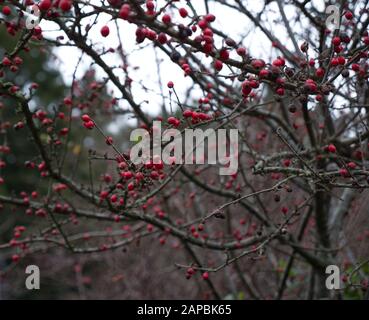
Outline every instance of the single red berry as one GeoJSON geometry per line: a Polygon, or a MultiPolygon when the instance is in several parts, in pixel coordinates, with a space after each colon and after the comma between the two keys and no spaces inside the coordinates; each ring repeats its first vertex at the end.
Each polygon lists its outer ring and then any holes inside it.
{"type": "Polygon", "coordinates": [[[350,169],[355,169],[356,167],[356,163],[352,162],[350,162],[347,164],[350,169]]]}
{"type": "Polygon", "coordinates": [[[267,78],[269,75],[269,70],[265,69],[261,69],[263,70],[260,70],[259,75],[260,78],[267,78]]]}
{"type": "Polygon", "coordinates": [[[87,121],[86,123],[85,121],[83,125],[88,129],[93,129],[93,128],[95,125],[93,121],[87,121]]]}
{"type": "Polygon", "coordinates": [[[278,59],[274,60],[272,64],[273,64],[273,66],[279,67],[283,67],[285,65],[285,61],[284,59],[279,57],[278,59]]]}
{"type": "Polygon", "coordinates": [[[155,5],[153,1],[147,1],[146,4],[147,10],[152,12],[153,10],[154,12],[155,6],[155,5]]]}
{"type": "Polygon", "coordinates": [[[13,62],[17,65],[21,65],[23,63],[23,59],[17,56],[13,59],[13,62]]]}
{"type": "Polygon", "coordinates": [[[203,19],[199,21],[198,24],[199,28],[203,30],[208,27],[208,22],[204,19],[203,19]]]}
{"type": "Polygon", "coordinates": [[[174,83],[171,81],[170,80],[167,84],[167,87],[171,89],[174,87],[174,83]]]}
{"type": "Polygon", "coordinates": [[[100,31],[102,36],[105,37],[107,37],[109,35],[110,31],[109,27],[105,25],[105,26],[102,27],[100,31]]]}
{"type": "Polygon", "coordinates": [[[59,4],[59,8],[63,11],[66,12],[70,10],[72,6],[72,2],[69,0],[61,0],[59,4]]]}
{"type": "Polygon", "coordinates": [[[209,278],[209,273],[208,272],[204,272],[202,275],[202,277],[204,280],[208,280],[209,278]]]}
{"type": "Polygon", "coordinates": [[[164,16],[163,14],[162,21],[164,24],[170,24],[171,22],[171,16],[169,14],[165,14],[164,16]]]}
{"type": "Polygon", "coordinates": [[[245,56],[246,54],[246,49],[243,47],[238,47],[236,51],[239,56],[245,56]]]}
{"type": "Polygon", "coordinates": [[[195,270],[191,267],[187,269],[187,274],[191,276],[192,275],[195,273],[195,270]]]}
{"type": "Polygon", "coordinates": [[[224,49],[221,49],[219,54],[220,58],[220,59],[224,61],[229,59],[229,53],[227,49],[223,48],[224,49]]]}
{"type": "Polygon", "coordinates": [[[72,105],[72,98],[70,97],[66,97],[66,99],[65,97],[63,101],[64,103],[64,104],[69,106],[72,105]]]}
{"type": "Polygon", "coordinates": [[[331,66],[335,66],[334,67],[339,65],[339,61],[338,58],[332,58],[331,62],[331,66]]]}
{"type": "Polygon", "coordinates": [[[7,16],[11,14],[11,8],[8,6],[4,6],[2,9],[2,13],[7,16]]]}
{"type": "Polygon", "coordinates": [[[350,11],[346,11],[345,16],[345,17],[347,20],[351,20],[353,17],[353,13],[350,11]]]}
{"type": "Polygon", "coordinates": [[[186,118],[192,117],[193,115],[193,111],[187,109],[187,111],[186,109],[183,113],[183,116],[186,118]]]}
{"type": "Polygon", "coordinates": [[[335,146],[332,144],[330,144],[329,146],[328,144],[327,151],[331,153],[335,153],[337,151],[335,146]]]}
{"type": "Polygon", "coordinates": [[[341,43],[341,38],[337,36],[332,39],[332,44],[335,46],[339,46],[341,43]]]}
{"type": "Polygon", "coordinates": [[[179,11],[181,17],[184,18],[188,16],[188,13],[186,9],[184,8],[180,8],[179,11]]]}
{"type": "Polygon", "coordinates": [[[168,40],[167,37],[165,33],[160,33],[158,36],[158,41],[160,44],[164,44],[167,43],[168,40]]]}
{"type": "Polygon", "coordinates": [[[42,11],[46,11],[50,9],[52,4],[51,0],[42,0],[39,5],[39,7],[42,11]]]}
{"type": "Polygon", "coordinates": [[[107,137],[105,142],[106,142],[107,145],[112,145],[113,143],[113,139],[110,135],[109,137],[107,137]]]}
{"type": "Polygon", "coordinates": [[[276,89],[276,94],[282,96],[286,93],[285,92],[284,88],[280,87],[276,89]]]}
{"type": "Polygon", "coordinates": [[[205,16],[205,20],[208,22],[213,22],[217,19],[216,18],[213,14],[208,14],[205,16]]]}
{"type": "Polygon", "coordinates": [[[67,135],[69,131],[69,129],[67,128],[62,128],[60,131],[60,135],[63,136],[67,135]]]}
{"type": "Polygon", "coordinates": [[[123,4],[119,12],[119,17],[122,19],[127,20],[129,18],[130,12],[130,5],[128,4],[123,4]]]}
{"type": "Polygon", "coordinates": [[[264,67],[265,66],[265,62],[261,59],[256,59],[251,62],[252,67],[257,68],[255,69],[260,69],[264,67]]]}
{"type": "Polygon", "coordinates": [[[222,61],[218,60],[215,60],[214,63],[214,68],[218,71],[220,71],[223,67],[223,65],[222,61]]]}
{"type": "Polygon", "coordinates": [[[9,66],[13,63],[12,62],[8,57],[4,57],[2,61],[2,64],[5,66],[9,66]]]}
{"type": "Polygon", "coordinates": [[[352,70],[356,72],[360,71],[360,65],[356,63],[353,63],[352,66],[352,70]]]}
{"type": "Polygon", "coordinates": [[[291,163],[291,160],[289,159],[285,159],[283,162],[283,163],[285,167],[289,167],[291,163]]]}
{"type": "Polygon", "coordinates": [[[350,174],[348,174],[348,170],[344,168],[341,168],[339,171],[339,172],[342,177],[346,177],[350,174]]]}
{"type": "Polygon", "coordinates": [[[324,68],[318,68],[316,71],[317,78],[318,77],[320,78],[324,76],[325,72],[324,68]]]}
{"type": "Polygon", "coordinates": [[[87,122],[92,120],[91,119],[89,115],[85,114],[84,115],[83,114],[81,118],[83,122],[87,122]]]}
{"type": "Polygon", "coordinates": [[[40,35],[42,34],[42,30],[40,26],[36,26],[33,30],[34,35],[37,35],[35,36],[40,35]]]}

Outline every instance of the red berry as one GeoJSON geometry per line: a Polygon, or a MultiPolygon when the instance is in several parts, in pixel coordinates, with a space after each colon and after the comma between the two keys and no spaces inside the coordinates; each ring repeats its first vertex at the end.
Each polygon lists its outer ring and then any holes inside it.
{"type": "Polygon", "coordinates": [[[204,272],[202,275],[202,277],[204,280],[208,280],[209,278],[209,273],[208,272],[204,272]]]}
{"type": "Polygon", "coordinates": [[[118,198],[116,194],[114,194],[110,197],[110,201],[113,203],[117,202],[118,198]]]}
{"type": "Polygon", "coordinates": [[[260,69],[264,67],[265,66],[265,62],[262,60],[260,59],[256,59],[251,62],[252,67],[257,68],[255,69],[260,69]]]}
{"type": "Polygon", "coordinates": [[[277,67],[281,67],[285,65],[285,60],[283,58],[279,58],[275,60],[274,60],[272,64],[277,67]]]}
{"type": "Polygon", "coordinates": [[[16,65],[21,65],[23,63],[23,59],[17,56],[16,56],[13,61],[16,65]]]}
{"type": "Polygon", "coordinates": [[[222,61],[218,60],[215,60],[214,64],[214,68],[218,71],[219,71],[223,68],[223,64],[222,61]]]}
{"type": "Polygon", "coordinates": [[[86,123],[85,121],[83,125],[88,129],[93,129],[94,125],[94,122],[92,121],[87,121],[86,123]]]}
{"type": "Polygon", "coordinates": [[[217,19],[216,18],[213,14],[208,14],[205,16],[205,20],[208,22],[213,22],[217,19]]]}
{"type": "Polygon", "coordinates": [[[342,56],[340,56],[336,59],[338,59],[338,63],[341,65],[344,65],[346,63],[346,59],[342,56]]]}
{"type": "Polygon", "coordinates": [[[221,60],[228,60],[229,58],[229,54],[228,50],[224,49],[221,49],[219,55],[221,60]]]}
{"type": "Polygon", "coordinates": [[[345,14],[345,18],[348,20],[351,20],[353,17],[353,13],[351,11],[347,11],[345,14]]]}
{"type": "Polygon", "coordinates": [[[127,20],[129,18],[130,12],[130,5],[128,4],[124,4],[121,8],[119,12],[119,17],[122,19],[127,20]]]}
{"type": "Polygon", "coordinates": [[[338,66],[339,65],[339,61],[338,58],[332,58],[331,63],[332,66],[338,66]]]}
{"type": "Polygon", "coordinates": [[[173,117],[169,117],[168,119],[168,123],[176,127],[180,124],[180,122],[177,118],[173,117]]]}
{"type": "Polygon", "coordinates": [[[64,103],[64,104],[69,106],[72,105],[72,98],[70,97],[66,97],[66,99],[65,97],[63,101],[64,103]]]}
{"type": "Polygon", "coordinates": [[[183,116],[186,118],[192,117],[193,116],[193,112],[190,110],[186,110],[183,112],[183,116]]]}
{"type": "Polygon", "coordinates": [[[188,13],[186,9],[184,8],[180,8],[179,11],[181,17],[184,18],[188,16],[188,13]]]}
{"type": "Polygon", "coordinates": [[[171,89],[172,88],[174,87],[174,83],[171,81],[170,80],[167,84],[167,87],[171,89]]]}
{"type": "Polygon", "coordinates": [[[355,169],[356,167],[356,163],[352,162],[350,162],[347,164],[350,169],[355,169]]]}
{"type": "Polygon", "coordinates": [[[243,47],[238,47],[236,51],[239,56],[245,56],[246,54],[246,49],[243,47]]]}
{"type": "Polygon", "coordinates": [[[4,6],[2,9],[2,13],[7,16],[11,14],[11,10],[9,6],[4,6]]]}
{"type": "Polygon", "coordinates": [[[168,40],[167,37],[165,33],[160,33],[158,36],[158,41],[160,44],[164,44],[167,43],[168,40]]]}
{"type": "Polygon", "coordinates": [[[283,163],[285,167],[289,167],[291,163],[291,160],[289,159],[285,159],[283,162],[283,163]]]}
{"type": "Polygon", "coordinates": [[[343,177],[347,177],[349,175],[347,169],[343,168],[342,167],[339,171],[340,175],[343,177]]]}
{"type": "Polygon", "coordinates": [[[59,4],[59,8],[63,11],[66,12],[70,10],[72,6],[72,2],[69,0],[61,0],[59,4]]]}
{"type": "Polygon", "coordinates": [[[327,148],[328,152],[333,153],[335,153],[336,152],[336,148],[333,144],[329,144],[327,148]]]}
{"type": "Polygon", "coordinates": [[[317,78],[318,77],[320,78],[324,76],[325,72],[326,71],[322,68],[318,68],[316,71],[317,78]]]}
{"type": "Polygon", "coordinates": [[[5,66],[9,66],[13,63],[12,62],[8,57],[4,57],[2,61],[2,64],[5,66]]]}
{"type": "Polygon", "coordinates": [[[352,65],[352,70],[356,72],[360,71],[360,65],[356,63],[355,63],[353,64],[352,65]]]}
{"type": "Polygon", "coordinates": [[[100,31],[102,36],[105,37],[107,37],[109,35],[110,31],[109,27],[105,25],[105,26],[102,27],[100,31]]]}
{"type": "Polygon", "coordinates": [[[83,122],[87,122],[92,120],[91,119],[89,115],[85,114],[84,115],[83,114],[81,118],[83,122]]]}
{"type": "Polygon", "coordinates": [[[165,14],[164,16],[163,14],[162,21],[164,24],[170,24],[171,22],[171,16],[167,14],[165,14]]]}
{"type": "Polygon", "coordinates": [[[155,5],[153,1],[148,1],[146,2],[146,6],[149,12],[150,10],[151,12],[155,9],[155,5]]]}
{"type": "Polygon", "coordinates": [[[260,78],[267,78],[269,75],[269,70],[265,69],[261,69],[263,70],[260,70],[259,75],[260,78]]]}
{"type": "Polygon", "coordinates": [[[36,26],[33,30],[34,35],[41,35],[42,34],[42,30],[40,26],[36,26]]]}
{"type": "Polygon", "coordinates": [[[46,11],[50,9],[52,4],[51,0],[42,0],[39,5],[39,7],[42,11],[46,11]]]}
{"type": "Polygon", "coordinates": [[[341,38],[337,36],[333,38],[332,41],[333,45],[335,46],[339,46],[341,43],[341,38]]]}
{"type": "Polygon", "coordinates": [[[283,96],[285,93],[285,92],[284,88],[280,87],[276,89],[276,94],[281,95],[279,96],[283,96]]]}

